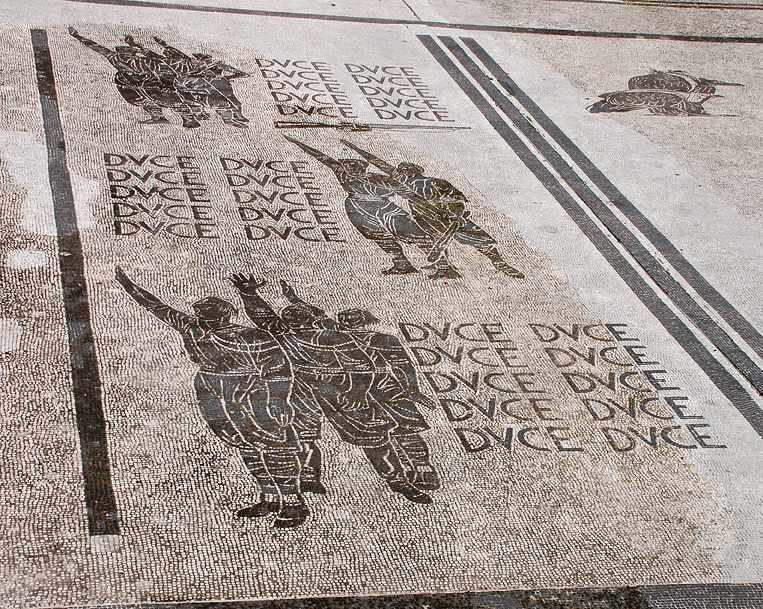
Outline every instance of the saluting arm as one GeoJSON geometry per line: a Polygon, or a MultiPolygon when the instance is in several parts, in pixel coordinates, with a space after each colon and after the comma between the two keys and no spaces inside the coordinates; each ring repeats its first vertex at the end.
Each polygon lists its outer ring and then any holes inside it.
{"type": "Polygon", "coordinates": [[[68,31],[74,37],[87,47],[108,58],[116,56],[116,52],[103,46],[96,42],[80,35],[75,29],[70,27],[68,31]]]}
{"type": "Polygon", "coordinates": [[[304,151],[309,154],[328,167],[335,171],[341,170],[342,168],[341,164],[331,157],[312,147],[286,135],[284,135],[285,138],[299,147],[304,151]]]}
{"type": "Polygon", "coordinates": [[[184,325],[190,321],[191,316],[178,310],[174,309],[146,290],[134,284],[119,266],[116,268],[116,279],[124,288],[128,294],[134,300],[156,317],[174,328],[180,331],[184,325]]]}
{"type": "Polygon", "coordinates": [[[341,143],[355,151],[370,163],[388,175],[392,173],[394,169],[394,167],[378,157],[366,151],[343,139],[340,139],[341,143]]]}
{"type": "Polygon", "coordinates": [[[135,41],[134,37],[129,35],[124,37],[124,41],[131,47],[136,49],[148,57],[150,57],[158,60],[162,60],[166,59],[166,58],[150,49],[135,41]]]}
{"type": "Polygon", "coordinates": [[[305,301],[299,297],[293,287],[291,287],[286,281],[282,280],[280,282],[282,289],[282,294],[288,299],[291,304],[299,304],[309,308],[314,315],[322,319],[327,319],[328,317],[325,311],[305,301]]]}
{"type": "Polygon", "coordinates": [[[254,324],[259,328],[268,331],[277,331],[281,321],[280,317],[267,301],[262,298],[257,290],[267,284],[266,279],[255,278],[253,274],[247,276],[243,274],[233,274],[230,279],[233,284],[239,291],[244,307],[245,313],[254,324]]]}
{"type": "Polygon", "coordinates": [[[157,37],[152,38],[164,49],[166,55],[166,51],[170,50],[177,54],[177,55],[181,56],[185,59],[192,60],[193,58],[184,53],[178,49],[174,48],[165,41],[157,37]]]}

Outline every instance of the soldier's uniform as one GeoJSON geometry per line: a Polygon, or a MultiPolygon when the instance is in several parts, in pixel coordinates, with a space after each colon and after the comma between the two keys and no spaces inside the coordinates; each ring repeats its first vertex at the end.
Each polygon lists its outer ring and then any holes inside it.
{"type": "Polygon", "coordinates": [[[399,425],[392,415],[378,404],[373,392],[378,377],[374,363],[350,334],[339,331],[322,322],[326,319],[325,312],[294,297],[291,305],[278,314],[254,291],[249,293],[242,291],[241,295],[247,315],[258,327],[271,333],[279,343],[292,364],[295,380],[292,402],[301,416],[294,421],[301,440],[311,440],[320,434],[320,413],[326,416],[342,440],[362,448],[373,467],[393,491],[401,493],[411,501],[431,503],[431,498],[412,485],[405,476],[405,470],[391,441],[391,431],[399,425]]]}
{"type": "Polygon", "coordinates": [[[194,379],[194,386],[202,415],[214,433],[227,444],[238,449],[246,466],[259,483],[263,496],[259,504],[238,512],[242,516],[261,516],[278,511],[276,526],[291,527],[303,522],[307,514],[291,515],[283,504],[299,494],[299,442],[294,426],[295,411],[290,402],[293,374],[286,355],[271,335],[260,329],[233,324],[228,321],[235,311],[232,304],[215,297],[205,299],[194,304],[194,309],[201,315],[195,316],[173,309],[145,290],[136,286],[123,274],[117,278],[131,297],[153,315],[179,332],[189,359],[200,367],[194,379]],[[215,319],[205,324],[203,313],[210,310],[215,312],[215,319]]]}
{"type": "Polygon", "coordinates": [[[415,193],[430,205],[424,206],[415,199],[409,199],[412,214],[418,224],[432,234],[440,235],[446,232],[454,221],[460,222],[452,240],[474,248],[489,259],[495,268],[511,276],[519,278],[524,276],[521,272],[504,261],[497,247],[497,241],[474,222],[468,219],[458,219],[465,210],[465,205],[468,201],[464,194],[447,181],[439,178],[424,176],[422,168],[409,163],[402,163],[390,173],[391,177],[415,193]]]}

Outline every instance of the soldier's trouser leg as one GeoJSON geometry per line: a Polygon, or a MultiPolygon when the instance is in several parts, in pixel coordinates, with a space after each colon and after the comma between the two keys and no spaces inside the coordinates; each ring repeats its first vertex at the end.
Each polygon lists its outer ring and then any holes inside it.
{"type": "Polygon", "coordinates": [[[377,448],[364,448],[365,454],[376,471],[387,483],[391,490],[401,494],[409,500],[417,503],[428,504],[432,503],[431,497],[411,484],[406,477],[404,468],[393,446],[389,443],[377,448]]]}
{"type": "Polygon", "coordinates": [[[225,123],[238,128],[246,129],[248,127],[243,123],[247,123],[250,121],[245,118],[241,112],[233,108],[225,107],[215,107],[215,111],[225,123]]]}
{"type": "MultiPolygon", "coordinates": [[[[443,249],[438,258],[431,264],[424,268],[435,270],[429,277],[433,279],[456,279],[462,277],[461,273],[458,270],[448,259],[447,249],[443,249]]],[[[423,228],[419,229],[427,232],[428,240],[418,240],[418,242],[414,242],[421,250],[429,256],[436,242],[443,233],[429,222],[420,214],[416,214],[414,210],[413,215],[418,226],[423,228]]]]}
{"type": "Polygon", "coordinates": [[[181,116],[182,122],[182,126],[188,128],[195,128],[202,126],[198,119],[209,117],[203,112],[195,112],[189,107],[177,107],[173,109],[181,116]]]}
{"type": "Polygon", "coordinates": [[[392,442],[398,446],[400,452],[410,464],[410,474],[409,481],[420,490],[437,490],[440,486],[440,482],[438,474],[429,459],[429,449],[424,439],[418,434],[408,434],[404,435],[392,435],[392,442]]]}
{"type": "Polygon", "coordinates": [[[258,450],[239,450],[245,464],[250,473],[255,477],[261,488],[261,493],[260,502],[252,506],[238,511],[236,516],[243,517],[262,517],[277,512],[280,507],[280,500],[279,491],[275,481],[271,476],[264,462],[262,452],[258,450]]]}
{"type": "Polygon", "coordinates": [[[488,258],[496,269],[512,277],[519,278],[523,278],[524,274],[520,271],[505,261],[497,248],[493,239],[487,235],[476,234],[471,234],[465,232],[455,234],[454,239],[464,244],[472,247],[488,258]]]}
{"type": "Polygon", "coordinates": [[[303,523],[309,515],[309,510],[302,496],[300,489],[300,473],[301,467],[299,455],[296,451],[285,448],[269,448],[262,453],[265,466],[270,476],[278,489],[280,497],[280,507],[274,523],[274,527],[283,528],[296,527],[303,523]]]}
{"type": "Polygon", "coordinates": [[[317,494],[325,494],[326,490],[321,481],[322,456],[318,445],[314,442],[308,442],[303,444],[302,451],[300,454],[301,467],[300,480],[300,487],[302,492],[309,492],[317,494]]]}
{"type": "Polygon", "coordinates": [[[355,206],[349,198],[345,203],[345,207],[348,218],[362,236],[374,242],[381,249],[393,258],[393,267],[381,272],[384,274],[404,274],[418,272],[407,258],[400,244],[388,229],[383,225],[381,221],[355,206]]]}
{"type": "Polygon", "coordinates": [[[273,513],[277,513],[274,526],[282,528],[294,527],[303,523],[309,515],[309,511],[302,497],[299,484],[300,464],[298,453],[287,448],[265,447],[259,451],[242,450],[241,453],[248,468],[258,481],[262,490],[262,499],[258,504],[239,511],[237,515],[241,517],[260,517],[273,513]]]}

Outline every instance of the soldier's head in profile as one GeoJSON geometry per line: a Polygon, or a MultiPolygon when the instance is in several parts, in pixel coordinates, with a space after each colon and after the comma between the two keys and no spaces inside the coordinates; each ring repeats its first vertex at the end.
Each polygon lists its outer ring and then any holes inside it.
{"type": "Polygon", "coordinates": [[[319,319],[314,308],[306,304],[300,303],[296,303],[286,307],[281,311],[280,316],[284,323],[291,328],[301,328],[316,327],[319,321],[319,319]]]}
{"type": "Polygon", "coordinates": [[[208,297],[194,303],[192,307],[197,318],[202,322],[212,327],[225,325],[229,323],[237,311],[236,307],[231,303],[218,297],[208,297]]]}
{"type": "Polygon", "coordinates": [[[341,166],[344,171],[350,174],[361,174],[365,172],[370,162],[364,160],[358,159],[338,159],[338,162],[341,166]]]}
{"type": "Polygon", "coordinates": [[[379,323],[380,320],[369,311],[357,308],[340,311],[336,316],[338,328],[342,330],[358,330],[373,324],[379,323]]]}
{"type": "Polygon", "coordinates": [[[419,177],[423,176],[424,172],[424,168],[418,165],[411,163],[403,162],[398,164],[394,171],[395,174],[413,178],[419,177]]]}

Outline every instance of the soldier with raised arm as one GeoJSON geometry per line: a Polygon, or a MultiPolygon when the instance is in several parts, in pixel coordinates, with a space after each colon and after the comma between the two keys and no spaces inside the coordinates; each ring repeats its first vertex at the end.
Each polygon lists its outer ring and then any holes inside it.
{"type": "Polygon", "coordinates": [[[494,267],[509,276],[516,278],[524,278],[524,274],[505,261],[497,248],[497,241],[483,229],[466,217],[469,213],[466,209],[467,197],[449,182],[443,179],[424,175],[424,169],[412,163],[403,163],[393,166],[372,154],[345,140],[341,140],[343,144],[360,154],[364,159],[407,188],[414,192],[419,198],[408,197],[412,215],[420,226],[437,240],[438,246],[443,248],[443,253],[451,239],[475,249],[490,260],[494,267]]]}
{"type": "Polygon", "coordinates": [[[401,494],[411,501],[431,504],[431,497],[410,483],[390,437],[391,430],[398,425],[376,402],[370,394],[376,379],[374,363],[350,334],[336,330],[324,311],[300,299],[286,283],[282,281],[282,292],[292,303],[278,314],[258,293],[258,289],[265,285],[265,280],[239,274],[231,279],[240,292],[246,312],[255,325],[271,333],[282,347],[293,365],[295,384],[292,399],[295,409],[311,413],[310,420],[322,412],[336,430],[342,440],[362,448],[373,467],[393,491],[401,494]]]}
{"type": "MultiPolygon", "coordinates": [[[[381,249],[392,257],[393,266],[381,272],[384,274],[405,274],[418,272],[404,252],[401,243],[412,244],[429,255],[435,243],[435,238],[422,229],[407,212],[390,200],[395,194],[416,198],[416,194],[388,176],[375,173],[367,173],[368,162],[358,159],[335,159],[291,137],[283,136],[331,169],[346,192],[345,209],[349,220],[363,236],[377,244],[381,249]]],[[[461,277],[458,271],[443,257],[438,256],[430,268],[435,269],[429,277],[433,279],[461,277]]]]}
{"type": "Polygon", "coordinates": [[[193,304],[194,315],[174,309],[149,292],[133,283],[121,268],[117,268],[116,278],[131,298],[154,316],[180,333],[187,355],[199,368],[194,380],[194,387],[202,415],[214,433],[225,443],[239,450],[244,462],[261,487],[260,502],[237,513],[239,517],[258,517],[276,513],[274,526],[283,528],[297,526],[305,521],[309,513],[301,497],[299,483],[300,464],[298,456],[300,447],[294,425],[295,413],[290,401],[293,378],[291,367],[282,349],[269,333],[257,328],[242,326],[231,322],[237,310],[233,304],[217,297],[205,298],[193,304]]]}

